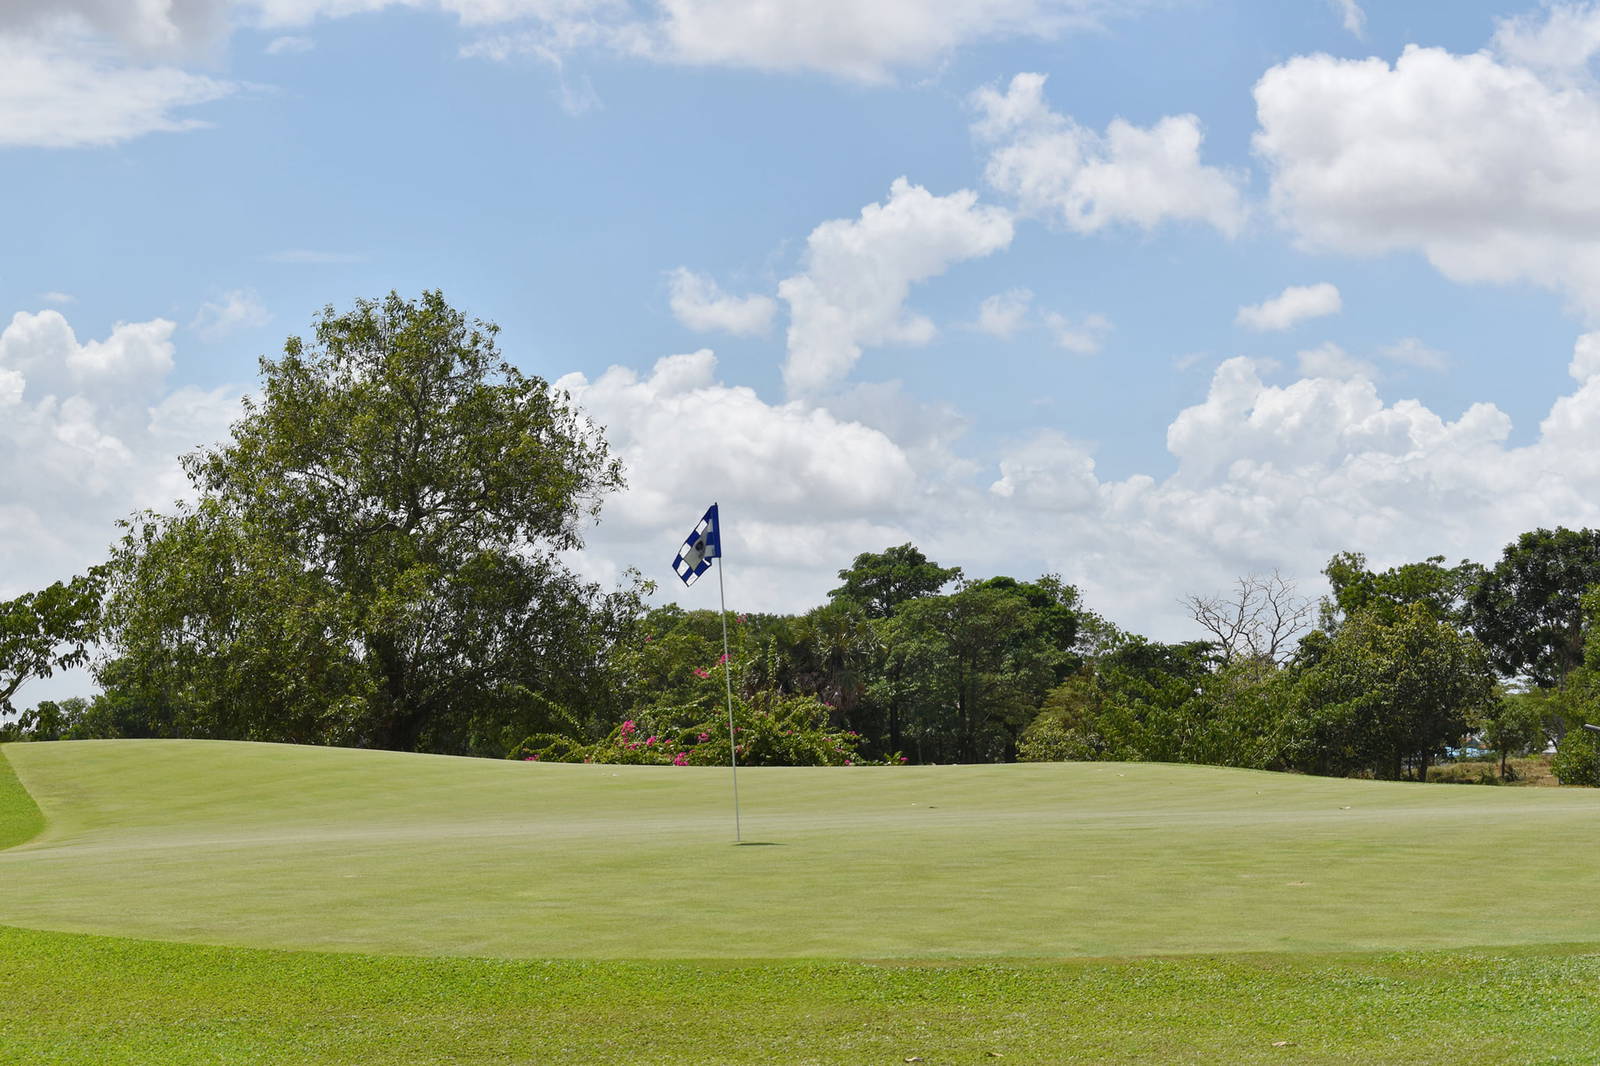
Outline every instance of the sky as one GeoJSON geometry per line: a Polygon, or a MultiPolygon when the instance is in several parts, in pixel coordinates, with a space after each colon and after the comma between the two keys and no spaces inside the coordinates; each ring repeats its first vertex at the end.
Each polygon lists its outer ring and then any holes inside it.
{"type": "Polygon", "coordinates": [[[1331,554],[1359,550],[1380,568],[1434,555],[1492,563],[1520,531],[1600,521],[1600,4],[1298,0],[5,0],[0,9],[0,598],[41,587],[104,559],[121,517],[186,495],[178,456],[223,439],[268,358],[326,307],[438,288],[455,308],[500,325],[505,356],[570,393],[625,463],[629,487],[609,500],[572,566],[608,586],[633,567],[659,585],[655,601],[713,607],[709,586],[679,587],[670,560],[709,502],[722,504],[728,603],[745,610],[800,611],[821,602],[856,554],[908,542],[971,576],[1061,574],[1109,621],[1163,640],[1201,638],[1180,601],[1274,570],[1314,597],[1331,554]]]}

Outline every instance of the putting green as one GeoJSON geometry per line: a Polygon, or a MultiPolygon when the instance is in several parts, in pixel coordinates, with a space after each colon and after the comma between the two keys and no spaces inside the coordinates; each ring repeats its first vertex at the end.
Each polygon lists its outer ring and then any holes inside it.
{"type": "Polygon", "coordinates": [[[1600,941],[1600,792],[1354,782],[1192,766],[1105,764],[742,770],[745,839],[765,846],[733,847],[727,771],[686,768],[530,764],[365,751],[198,741],[104,741],[0,747],[46,818],[42,833],[0,854],[0,924],[193,942],[405,954],[591,958],[734,958],[1045,957],[1195,952],[1368,950],[1600,941]]]}

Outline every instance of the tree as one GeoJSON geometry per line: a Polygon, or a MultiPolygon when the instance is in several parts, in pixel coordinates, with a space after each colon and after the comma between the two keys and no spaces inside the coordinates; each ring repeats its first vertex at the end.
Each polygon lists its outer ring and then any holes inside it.
{"type": "Polygon", "coordinates": [[[1399,779],[1408,761],[1424,781],[1429,763],[1463,735],[1497,697],[1493,678],[1484,649],[1475,639],[1433,616],[1425,604],[1417,603],[1398,609],[1391,622],[1380,611],[1366,610],[1347,620],[1300,681],[1297,694],[1304,722],[1301,768],[1340,775],[1365,766],[1381,777],[1399,779]]]}
{"type": "Polygon", "coordinates": [[[1275,571],[1270,576],[1255,575],[1239,578],[1232,595],[1188,596],[1183,601],[1193,619],[1214,637],[1224,666],[1242,658],[1276,664],[1285,660],[1291,651],[1294,638],[1309,626],[1313,604],[1297,594],[1295,586],[1275,571]]]}
{"type": "Polygon", "coordinates": [[[1379,610],[1391,621],[1397,609],[1413,603],[1423,603],[1435,617],[1460,627],[1465,623],[1467,604],[1486,573],[1481,565],[1464,559],[1454,567],[1444,567],[1444,556],[1432,556],[1421,562],[1403,564],[1381,572],[1370,571],[1364,554],[1356,552],[1341,552],[1330,559],[1323,572],[1329,583],[1332,595],[1322,602],[1322,627],[1332,633],[1342,620],[1369,609],[1379,610]]]}
{"type": "Polygon", "coordinates": [[[961,569],[941,567],[931,561],[910,542],[878,553],[864,553],[857,555],[850,568],[837,572],[844,584],[828,593],[832,601],[848,600],[860,604],[871,618],[891,617],[901,605],[911,600],[936,594],[952,581],[961,578],[961,569]]]}
{"type": "Polygon", "coordinates": [[[16,712],[13,699],[29,680],[51,677],[56,670],[85,665],[99,625],[106,573],[97,567],[82,575],[0,603],[0,719],[16,712]]]}
{"type": "Polygon", "coordinates": [[[886,643],[890,674],[899,680],[900,695],[910,708],[919,742],[931,742],[935,761],[1014,761],[1017,742],[1053,682],[1057,654],[1042,632],[1043,617],[1016,590],[969,584],[951,595],[916,598],[902,606],[887,629],[886,643]]]}
{"type": "Polygon", "coordinates": [[[1563,686],[1568,673],[1583,662],[1585,630],[1580,598],[1590,588],[1600,584],[1600,530],[1570,530],[1560,527],[1553,531],[1540,528],[1524,534],[1504,549],[1501,561],[1486,573],[1471,597],[1467,610],[1470,626],[1489,651],[1494,666],[1505,674],[1525,676],[1538,686],[1563,686]]]}
{"type": "Polygon", "coordinates": [[[598,430],[543,380],[523,374],[499,355],[494,325],[471,320],[430,291],[417,300],[359,301],[350,313],[322,312],[310,345],[292,336],[278,361],[263,359],[261,400],[248,403],[228,442],[184,458],[199,500],[168,515],[135,515],[114,557],[108,628],[114,655],[101,669],[102,682],[126,698],[169,699],[179,733],[363,745],[397,749],[501,754],[530,732],[580,729],[578,705],[605,698],[602,659],[638,613],[638,585],[608,595],[572,576],[555,552],[581,547],[581,529],[623,479],[598,430]]]}

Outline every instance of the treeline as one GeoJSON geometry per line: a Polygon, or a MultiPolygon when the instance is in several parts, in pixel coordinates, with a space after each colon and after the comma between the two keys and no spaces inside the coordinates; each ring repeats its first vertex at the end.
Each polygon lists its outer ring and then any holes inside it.
{"type": "Polygon", "coordinates": [[[292,337],[279,360],[262,360],[262,387],[225,444],[185,456],[192,502],[131,517],[104,565],[0,607],[0,739],[195,737],[371,747],[495,757],[702,764],[727,761],[729,686],[739,755],[748,764],[820,764],[1091,759],[1196,762],[1324,774],[1427,778],[1429,766],[1474,733],[1503,757],[1558,742],[1561,779],[1600,784],[1600,755],[1581,726],[1600,717],[1600,531],[1556,529],[1525,533],[1491,566],[1433,558],[1377,572],[1356,552],[1329,560],[1327,597],[1313,603],[1276,575],[1243,577],[1229,593],[1187,598],[1198,639],[1170,645],[1117,629],[1059,578],[970,577],[906,544],[855,557],[823,604],[801,615],[731,615],[726,680],[719,614],[647,605],[651,584],[632,572],[611,590],[579,579],[562,561],[624,475],[597,428],[565,396],[501,358],[494,331],[429,293],[325,310],[309,343],[292,337]],[[26,680],[88,663],[103,690],[95,698],[14,706],[26,680]]]}

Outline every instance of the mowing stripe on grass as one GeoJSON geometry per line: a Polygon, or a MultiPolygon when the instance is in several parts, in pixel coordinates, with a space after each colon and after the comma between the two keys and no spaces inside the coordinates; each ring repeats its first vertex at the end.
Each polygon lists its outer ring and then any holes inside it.
{"type": "Polygon", "coordinates": [[[43,830],[45,822],[40,809],[18,779],[5,755],[8,745],[0,745],[0,850],[29,841],[43,830]]]}

